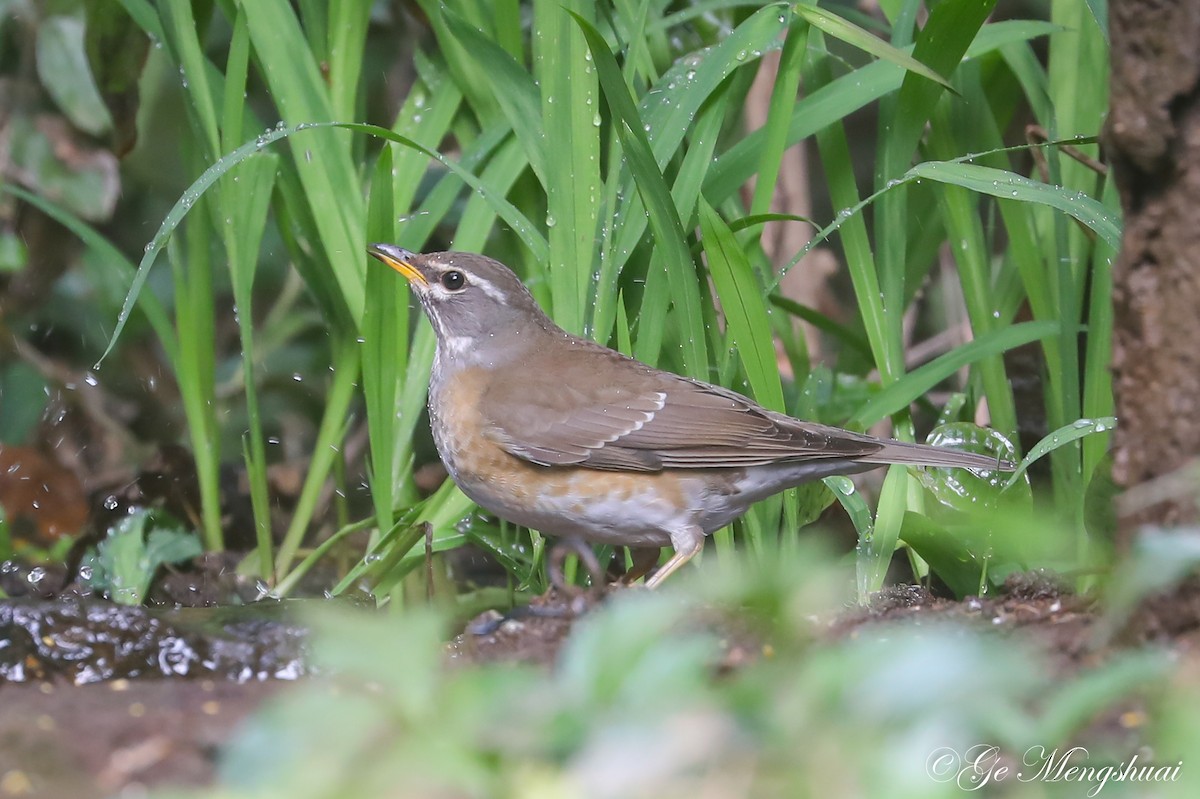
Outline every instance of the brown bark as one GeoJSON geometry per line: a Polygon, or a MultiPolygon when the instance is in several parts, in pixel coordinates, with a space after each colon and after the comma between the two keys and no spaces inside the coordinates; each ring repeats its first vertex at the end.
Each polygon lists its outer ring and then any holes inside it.
{"type": "MultiPolygon", "coordinates": [[[[1115,435],[1114,479],[1127,490],[1179,470],[1200,454],[1200,4],[1193,0],[1120,0],[1111,6],[1112,96],[1106,143],[1118,183],[1125,219],[1125,239],[1114,273],[1114,387],[1119,425],[1115,435]]],[[[1197,520],[1195,485],[1190,490],[1171,492],[1122,516],[1120,540],[1126,544],[1141,523],[1178,524],[1197,520]]]]}

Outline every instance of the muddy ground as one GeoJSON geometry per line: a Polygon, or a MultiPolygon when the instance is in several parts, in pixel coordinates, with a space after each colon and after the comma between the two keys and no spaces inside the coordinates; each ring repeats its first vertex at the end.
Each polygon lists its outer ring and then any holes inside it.
{"type": "MultiPolygon", "coordinates": [[[[270,660],[238,675],[204,670],[214,659],[196,658],[186,676],[105,679],[78,685],[79,668],[48,635],[24,653],[25,681],[0,681],[0,797],[44,797],[48,799],[90,799],[158,785],[204,785],[214,778],[217,752],[247,715],[293,683],[272,677],[271,669],[283,669],[281,676],[302,678],[303,667],[293,657],[302,650],[303,633],[276,639],[270,660]]],[[[827,640],[874,634],[881,625],[923,624],[947,619],[981,626],[1036,643],[1057,657],[1064,674],[1099,662],[1114,648],[1148,641],[1167,641],[1184,657],[1200,656],[1200,591],[1193,585],[1169,601],[1148,604],[1127,628],[1137,634],[1115,634],[1106,645],[1097,646],[1098,625],[1104,623],[1091,601],[1057,590],[1051,581],[1036,577],[1010,581],[1001,596],[959,602],[936,598],[923,588],[897,585],[878,596],[869,608],[849,610],[819,623],[827,640]]],[[[529,615],[503,621],[485,614],[447,644],[447,659],[469,663],[519,661],[550,666],[573,624],[572,619],[529,615]]],[[[136,637],[144,649],[125,647],[126,664],[144,662],[144,675],[163,663],[163,650],[199,645],[189,638],[194,622],[151,613],[136,637]],[[150,641],[173,636],[185,643],[165,646],[150,641]]],[[[760,655],[761,643],[748,636],[732,635],[720,667],[733,668],[760,655]]],[[[230,644],[241,657],[256,657],[237,642],[230,644]]]]}

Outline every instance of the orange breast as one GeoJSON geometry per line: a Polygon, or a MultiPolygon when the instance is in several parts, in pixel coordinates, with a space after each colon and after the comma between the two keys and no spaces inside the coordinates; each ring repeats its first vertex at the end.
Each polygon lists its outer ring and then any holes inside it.
{"type": "Polygon", "coordinates": [[[430,411],[435,443],[451,477],[472,500],[501,517],[552,534],[604,538],[619,531],[667,530],[696,509],[685,482],[696,479],[673,472],[610,472],[570,466],[548,467],[532,464],[506,452],[485,434],[480,404],[490,378],[483,369],[473,368],[451,372],[431,384],[430,411]]]}

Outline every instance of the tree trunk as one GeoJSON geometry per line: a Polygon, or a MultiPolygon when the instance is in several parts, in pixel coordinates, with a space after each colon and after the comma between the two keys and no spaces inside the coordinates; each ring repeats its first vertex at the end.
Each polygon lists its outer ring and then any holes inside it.
{"type": "MultiPolygon", "coordinates": [[[[1194,0],[1119,0],[1111,5],[1112,89],[1106,144],[1120,192],[1125,222],[1124,243],[1114,271],[1114,388],[1119,422],[1114,443],[1114,480],[1126,490],[1180,470],[1200,454],[1200,4],[1194,0]]],[[[1179,524],[1197,520],[1196,485],[1187,479],[1182,490],[1168,490],[1122,514],[1118,543],[1127,545],[1137,527],[1146,523],[1179,524]]]]}

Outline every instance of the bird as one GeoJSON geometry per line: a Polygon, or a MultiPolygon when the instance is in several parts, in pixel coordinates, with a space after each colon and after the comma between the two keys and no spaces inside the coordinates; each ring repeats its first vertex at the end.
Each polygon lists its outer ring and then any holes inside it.
{"type": "Polygon", "coordinates": [[[753,503],[803,483],[831,476],[853,474],[890,464],[960,467],[987,473],[1014,467],[998,457],[875,437],[798,419],[765,408],[735,391],[649,366],[603,345],[565,331],[550,319],[515,273],[494,258],[465,252],[415,253],[392,244],[374,243],[366,251],[404,276],[436,333],[436,348],[429,381],[428,410],[435,446],[450,478],[471,501],[502,519],[564,540],[650,550],[656,563],[662,547],[672,547],[673,555],[644,582],[654,589],[702,550],[705,537],[743,515],[753,503]]]}

